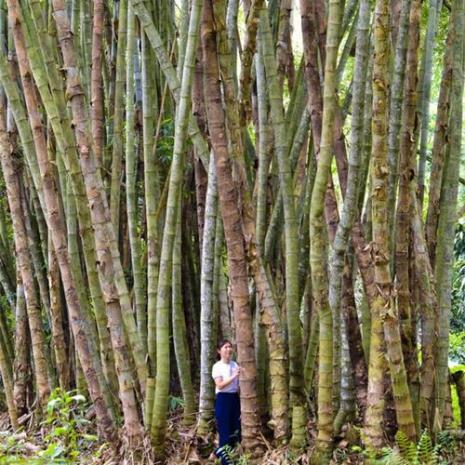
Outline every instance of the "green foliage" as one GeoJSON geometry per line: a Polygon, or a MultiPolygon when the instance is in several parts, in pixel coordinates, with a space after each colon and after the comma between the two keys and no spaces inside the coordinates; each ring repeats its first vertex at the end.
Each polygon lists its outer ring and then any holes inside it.
{"type": "Polygon", "coordinates": [[[237,449],[233,448],[228,445],[226,445],[221,448],[226,452],[226,453],[229,458],[234,465],[250,465],[251,461],[251,457],[250,454],[239,454],[237,449]]]}
{"type": "Polygon", "coordinates": [[[60,389],[55,389],[51,394],[46,410],[46,418],[42,424],[44,435],[44,443],[39,446],[26,441],[26,435],[15,435],[7,437],[3,441],[0,436],[0,465],[65,465],[78,463],[78,456],[97,440],[97,436],[89,433],[90,421],[85,418],[85,412],[89,407],[84,396],[75,391],[65,392],[60,389]],[[30,457],[31,450],[35,451],[35,455],[30,457]]]}
{"type": "Polygon", "coordinates": [[[454,246],[454,253],[455,261],[453,271],[452,296],[451,330],[456,333],[458,332],[465,331],[465,251],[465,224],[458,223],[456,227],[454,246]]]}
{"type": "Polygon", "coordinates": [[[66,392],[58,388],[53,391],[47,406],[47,416],[43,424],[51,428],[45,438],[49,445],[45,452],[73,459],[77,458],[79,453],[78,440],[96,441],[97,437],[92,435],[84,434],[83,428],[91,423],[84,416],[87,407],[86,400],[84,396],[74,391],[66,392]]]}
{"type": "Polygon", "coordinates": [[[465,295],[465,259],[457,259],[454,264],[453,270],[452,291],[452,300],[451,323],[451,330],[456,333],[465,331],[465,303],[464,299],[465,295]]]}
{"type": "MultiPolygon", "coordinates": [[[[461,414],[458,397],[457,390],[455,383],[451,383],[451,395],[452,411],[453,415],[452,424],[449,426],[453,429],[460,428],[461,422],[461,414]]],[[[456,365],[451,367],[450,368],[450,373],[453,374],[461,371],[465,371],[465,365],[456,365]]]]}
{"type": "Polygon", "coordinates": [[[172,411],[173,411],[179,408],[183,408],[184,406],[184,402],[183,398],[174,396],[169,396],[169,410],[172,411]]]}
{"type": "Polygon", "coordinates": [[[417,455],[419,463],[426,465],[434,465],[436,462],[436,457],[431,438],[425,430],[421,436],[417,448],[417,455]]]}
{"type": "Polygon", "coordinates": [[[449,338],[449,353],[450,359],[457,363],[465,364],[465,224],[457,223],[454,247],[454,254],[455,260],[453,269],[452,286],[452,300],[450,324],[451,326],[451,332],[449,338]]]}
{"type": "Polygon", "coordinates": [[[410,463],[415,463],[416,453],[416,446],[408,438],[403,432],[399,430],[395,436],[396,442],[400,452],[401,456],[410,463]]]}
{"type": "Polygon", "coordinates": [[[396,446],[393,448],[384,448],[382,457],[377,459],[373,457],[369,457],[370,461],[373,465],[440,465],[439,456],[439,452],[441,447],[439,443],[434,447],[430,436],[427,431],[423,432],[417,444],[411,442],[403,432],[399,431],[396,434],[396,446]]]}
{"type": "Polygon", "coordinates": [[[366,451],[361,452],[368,458],[368,462],[372,465],[447,465],[455,463],[461,463],[457,456],[457,445],[455,440],[448,431],[438,433],[435,445],[427,431],[424,431],[421,436],[417,444],[410,442],[405,434],[398,432],[396,435],[396,445],[392,448],[383,448],[381,457],[374,454],[370,454],[366,451]]]}
{"type": "Polygon", "coordinates": [[[164,164],[170,165],[172,159],[174,142],[174,121],[172,118],[168,118],[163,120],[160,126],[160,130],[159,135],[157,142],[156,149],[158,159],[164,164]]]}
{"type": "Polygon", "coordinates": [[[435,449],[437,450],[440,461],[439,460],[439,465],[446,465],[452,463],[459,463],[456,456],[457,454],[457,444],[455,438],[451,435],[450,431],[443,431],[439,432],[436,438],[436,442],[435,449]]]}
{"type": "Polygon", "coordinates": [[[457,333],[451,333],[449,337],[449,356],[452,361],[460,364],[465,363],[465,332],[462,331],[457,333]]]}

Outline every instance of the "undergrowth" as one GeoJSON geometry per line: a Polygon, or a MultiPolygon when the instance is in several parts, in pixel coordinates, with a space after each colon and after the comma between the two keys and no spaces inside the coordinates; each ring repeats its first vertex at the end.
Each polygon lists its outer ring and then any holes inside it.
{"type": "Polygon", "coordinates": [[[7,432],[0,432],[0,465],[70,465],[78,462],[79,457],[92,449],[92,456],[97,459],[101,449],[95,450],[98,439],[95,433],[93,423],[85,417],[89,406],[84,396],[74,391],[66,392],[60,389],[55,389],[52,393],[45,409],[45,419],[40,425],[40,431],[34,435],[21,431],[15,433],[7,432]]]}
{"type": "Polygon", "coordinates": [[[335,459],[334,464],[355,464],[362,463],[372,465],[453,465],[465,463],[463,459],[463,453],[460,446],[463,444],[455,440],[451,434],[446,431],[439,433],[434,444],[427,431],[423,432],[418,442],[414,443],[409,440],[404,433],[398,431],[395,438],[395,444],[391,447],[385,447],[379,451],[369,451],[357,445],[353,446],[348,450],[342,451],[338,449],[335,452],[335,459]],[[358,454],[358,458],[355,458],[350,452],[358,454]]]}
{"type": "MultiPolygon", "coordinates": [[[[90,406],[84,397],[75,391],[69,392],[54,390],[44,412],[45,419],[29,431],[0,431],[0,465],[88,465],[119,464],[124,463],[121,453],[108,445],[99,442],[95,433],[95,425],[85,416],[90,406]]],[[[402,433],[398,432],[393,446],[382,449],[375,456],[360,446],[356,426],[342,433],[342,439],[334,451],[331,465],[430,465],[452,465],[465,464],[464,443],[455,439],[450,432],[439,433],[434,444],[429,434],[424,431],[417,444],[411,443],[402,433]]],[[[203,455],[198,448],[196,426],[187,426],[182,423],[181,402],[179,398],[170,398],[170,418],[166,444],[167,465],[193,464],[198,465],[211,465],[215,462],[211,454],[203,455]]],[[[301,451],[297,453],[284,446],[275,448],[263,438],[266,448],[264,456],[254,461],[248,455],[240,453],[241,449],[229,451],[236,465],[308,465],[311,449],[301,451]]]]}

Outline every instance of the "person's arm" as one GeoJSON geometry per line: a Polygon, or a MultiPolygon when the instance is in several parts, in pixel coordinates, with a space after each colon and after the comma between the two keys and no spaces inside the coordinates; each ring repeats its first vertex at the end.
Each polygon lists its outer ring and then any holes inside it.
{"type": "Polygon", "coordinates": [[[220,390],[226,387],[234,381],[239,375],[240,371],[239,367],[238,366],[235,370],[234,368],[233,375],[230,377],[221,377],[223,376],[215,377],[214,379],[216,387],[220,390]]]}

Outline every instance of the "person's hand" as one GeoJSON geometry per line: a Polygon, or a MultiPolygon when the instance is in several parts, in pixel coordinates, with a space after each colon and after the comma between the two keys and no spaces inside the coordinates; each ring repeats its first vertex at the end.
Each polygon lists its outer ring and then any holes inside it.
{"type": "Polygon", "coordinates": [[[240,373],[240,369],[238,366],[235,370],[234,368],[233,375],[233,379],[238,378],[240,373]]]}

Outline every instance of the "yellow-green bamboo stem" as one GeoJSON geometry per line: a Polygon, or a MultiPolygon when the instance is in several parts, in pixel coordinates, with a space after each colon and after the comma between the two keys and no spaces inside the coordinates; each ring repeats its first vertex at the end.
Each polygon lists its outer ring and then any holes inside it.
{"type": "MultiPolygon", "coordinates": [[[[332,149],[334,120],[337,103],[336,98],[336,74],[337,56],[339,44],[339,29],[342,19],[342,13],[341,2],[337,0],[329,2],[328,25],[326,48],[326,55],[323,96],[323,103],[322,130],[320,148],[320,153],[317,164],[317,170],[312,194],[310,216],[310,263],[312,271],[312,292],[316,309],[319,315],[319,371],[318,394],[318,436],[317,441],[320,463],[328,461],[331,448],[333,429],[333,408],[332,404],[333,376],[333,322],[332,311],[328,299],[327,251],[324,216],[324,201],[333,153],[332,149]]],[[[340,319],[340,311],[333,316],[340,319]]],[[[339,357],[339,353],[334,353],[335,357],[339,357]]]]}
{"type": "Polygon", "coordinates": [[[123,155],[124,141],[123,135],[124,127],[124,91],[125,75],[126,57],[127,25],[127,16],[128,0],[120,0],[119,5],[118,32],[118,40],[116,62],[115,87],[112,144],[111,175],[110,193],[109,194],[111,218],[115,234],[116,240],[118,240],[120,216],[120,211],[123,155]]]}
{"type": "Polygon", "coordinates": [[[195,405],[194,392],[191,375],[191,366],[186,334],[186,323],[184,313],[182,285],[182,273],[181,262],[182,258],[181,249],[182,236],[181,231],[181,200],[182,192],[181,190],[177,215],[175,239],[173,250],[172,269],[172,316],[173,338],[177,367],[184,401],[183,420],[185,425],[192,425],[195,421],[195,405]]]}
{"type": "Polygon", "coordinates": [[[269,26],[268,13],[264,6],[260,10],[259,44],[264,63],[267,83],[269,91],[270,109],[276,154],[278,161],[280,186],[283,200],[285,231],[285,241],[286,309],[289,344],[291,406],[293,410],[292,439],[293,446],[299,448],[306,442],[305,431],[306,416],[304,407],[305,403],[302,374],[303,366],[303,356],[301,348],[301,338],[299,316],[298,246],[298,233],[293,195],[291,170],[288,156],[287,139],[285,133],[285,124],[283,116],[283,107],[282,96],[279,92],[279,86],[276,61],[273,52],[271,33],[269,26]]]}
{"type": "MultiPolygon", "coordinates": [[[[201,1],[195,0],[192,5],[180,95],[176,112],[175,137],[168,195],[162,243],[160,263],[160,277],[158,281],[156,327],[156,342],[157,372],[151,431],[155,454],[160,455],[163,450],[167,413],[167,402],[169,391],[170,364],[169,359],[169,319],[171,270],[177,208],[179,203],[185,155],[184,146],[187,135],[190,105],[190,97],[200,23],[201,1]]],[[[133,3],[136,12],[136,2],[133,3]]]]}
{"type": "Polygon", "coordinates": [[[463,0],[455,0],[452,5],[451,19],[454,20],[452,46],[453,50],[452,61],[451,103],[449,121],[449,155],[445,168],[442,186],[440,205],[440,211],[437,234],[438,242],[436,250],[435,271],[436,285],[439,307],[439,320],[438,343],[436,363],[438,376],[437,408],[438,416],[436,425],[441,425],[444,416],[446,392],[448,385],[448,352],[449,318],[451,303],[451,288],[453,253],[454,231],[457,213],[457,200],[462,142],[462,106],[464,79],[463,58],[465,20],[464,4],[463,0]]]}
{"type": "Polygon", "coordinates": [[[128,224],[128,231],[131,254],[131,259],[133,279],[133,289],[134,293],[133,306],[135,310],[139,335],[144,352],[147,353],[147,324],[145,278],[142,266],[141,242],[138,231],[138,224],[137,191],[136,187],[137,177],[137,167],[138,163],[134,100],[134,79],[135,41],[135,17],[131,5],[128,6],[126,64],[126,114],[125,149],[126,159],[125,163],[126,171],[126,205],[128,224]]]}

